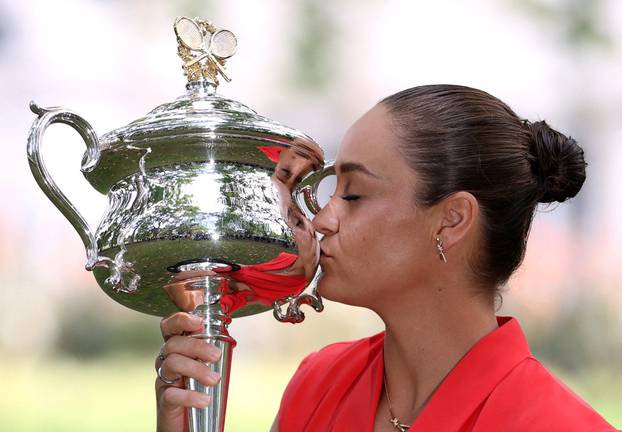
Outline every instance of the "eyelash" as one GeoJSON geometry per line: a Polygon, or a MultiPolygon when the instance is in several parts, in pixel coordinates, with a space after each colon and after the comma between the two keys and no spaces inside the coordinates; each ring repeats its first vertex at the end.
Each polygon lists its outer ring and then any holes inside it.
{"type": "Polygon", "coordinates": [[[346,201],[355,201],[359,199],[361,197],[357,195],[345,195],[347,196],[342,196],[341,198],[346,201]]]}
{"type": "MultiPolygon", "coordinates": [[[[359,199],[361,197],[357,195],[343,195],[345,196],[340,196],[341,199],[345,201],[355,201],[359,199]]],[[[335,195],[330,195],[330,199],[331,198],[335,195]]]]}

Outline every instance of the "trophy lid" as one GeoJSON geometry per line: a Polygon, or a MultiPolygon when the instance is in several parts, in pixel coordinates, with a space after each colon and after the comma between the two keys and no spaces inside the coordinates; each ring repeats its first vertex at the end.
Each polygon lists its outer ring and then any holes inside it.
{"type": "Polygon", "coordinates": [[[171,164],[204,161],[228,161],[254,165],[262,164],[270,170],[274,164],[260,154],[258,147],[262,145],[273,145],[289,147],[294,140],[314,141],[305,134],[261,115],[242,103],[223,97],[216,92],[220,76],[227,81],[231,80],[224,67],[226,62],[236,51],[237,41],[232,31],[218,28],[208,21],[198,18],[179,17],[175,21],[174,28],[178,43],[178,53],[184,63],[182,67],[188,80],[186,93],[173,101],[160,105],[143,117],[103,135],[100,139],[101,157],[97,167],[84,175],[99,192],[107,193],[116,182],[136,172],[140,164],[145,169],[171,164]]]}

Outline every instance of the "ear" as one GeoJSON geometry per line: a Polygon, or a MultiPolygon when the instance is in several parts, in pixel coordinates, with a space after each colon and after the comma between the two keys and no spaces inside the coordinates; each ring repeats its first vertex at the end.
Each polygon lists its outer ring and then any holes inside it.
{"type": "Polygon", "coordinates": [[[462,241],[466,238],[468,234],[473,232],[477,220],[479,216],[479,205],[477,200],[472,194],[462,191],[453,194],[441,201],[438,205],[438,222],[435,232],[435,237],[442,238],[443,246],[446,251],[462,241]]]}

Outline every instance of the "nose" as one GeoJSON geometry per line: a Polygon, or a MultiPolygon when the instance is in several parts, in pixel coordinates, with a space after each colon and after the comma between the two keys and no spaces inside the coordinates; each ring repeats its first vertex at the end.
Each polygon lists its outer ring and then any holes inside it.
{"type": "Polygon", "coordinates": [[[331,205],[332,199],[317,213],[312,221],[313,226],[316,231],[326,236],[332,235],[338,232],[339,228],[339,220],[334,213],[333,206],[331,205]]]}

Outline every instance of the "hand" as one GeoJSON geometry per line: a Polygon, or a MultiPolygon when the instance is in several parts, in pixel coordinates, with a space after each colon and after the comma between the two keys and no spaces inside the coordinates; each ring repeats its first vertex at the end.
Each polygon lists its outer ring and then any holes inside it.
{"type": "Polygon", "coordinates": [[[186,390],[183,377],[192,377],[207,386],[214,386],[219,382],[220,376],[211,369],[206,363],[213,363],[220,358],[221,352],[218,348],[204,340],[183,335],[202,330],[202,319],[184,312],[180,312],[161,320],[161,331],[165,342],[155,364],[156,370],[160,368],[161,375],[169,380],[174,380],[173,384],[168,384],[157,377],[155,384],[157,407],[157,432],[183,432],[186,427],[186,419],[185,408],[193,407],[204,408],[211,403],[209,396],[193,391],[186,390]]]}

